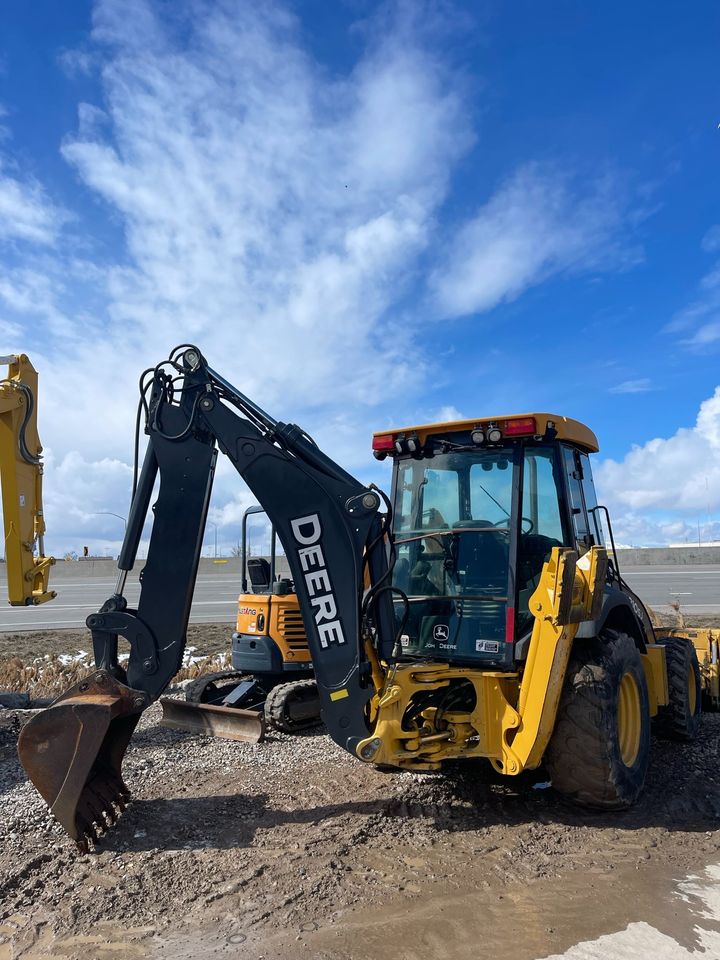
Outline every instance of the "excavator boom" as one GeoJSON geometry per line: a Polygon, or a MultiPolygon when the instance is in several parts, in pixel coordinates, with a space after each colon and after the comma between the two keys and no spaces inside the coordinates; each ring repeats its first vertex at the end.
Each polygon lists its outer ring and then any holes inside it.
{"type": "Polygon", "coordinates": [[[49,568],[55,561],[44,553],[45,524],[42,501],[42,451],[37,428],[37,373],[25,354],[0,357],[0,363],[9,365],[8,377],[0,382],[0,476],[2,487],[6,564],[10,605],[36,605],[53,599],[57,593],[48,589],[49,568]]]}

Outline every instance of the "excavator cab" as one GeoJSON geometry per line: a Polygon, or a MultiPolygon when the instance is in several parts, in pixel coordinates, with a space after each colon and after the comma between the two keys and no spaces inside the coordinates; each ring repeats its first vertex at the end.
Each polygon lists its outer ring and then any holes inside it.
{"type": "MultiPolygon", "coordinates": [[[[278,539],[274,526],[270,530],[270,557],[250,556],[248,528],[251,518],[266,515],[262,507],[250,506],[243,515],[241,539],[243,562],[243,574],[238,602],[237,628],[232,637],[232,661],[234,669],[249,674],[263,674],[271,686],[312,677],[312,663],[296,592],[288,570],[284,554],[278,551],[278,539]]],[[[319,705],[316,705],[316,718],[319,713],[319,705]]]]}

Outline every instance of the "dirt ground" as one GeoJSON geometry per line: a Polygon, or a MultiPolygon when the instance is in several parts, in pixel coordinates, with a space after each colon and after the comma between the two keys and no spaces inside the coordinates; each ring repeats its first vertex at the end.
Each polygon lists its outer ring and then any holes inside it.
{"type": "Polygon", "coordinates": [[[0,960],[45,958],[228,957],[287,960],[291,957],[366,960],[390,952],[397,958],[508,956],[524,960],[559,952],[579,939],[603,933],[608,921],[630,923],[668,880],[720,859],[720,715],[705,715],[698,740],[690,747],[655,739],[645,794],[633,810],[620,814],[590,814],[565,805],[548,787],[542,770],[521,780],[496,782],[481,765],[459,765],[443,774],[382,773],[349,757],[319,730],[295,738],[272,733],[263,744],[251,745],[195,737],[158,727],[159,707],[146,711],[123,766],[135,800],[93,854],[82,856],[49,818],[39,797],[25,780],[14,753],[22,713],[0,710],[0,960]],[[561,922],[549,920],[548,903],[564,905],[561,922]]]}
{"type": "MultiPolygon", "coordinates": [[[[16,657],[29,663],[33,658],[91,651],[90,635],[86,628],[38,631],[34,632],[0,633],[0,660],[16,657]]],[[[187,646],[194,649],[198,654],[213,655],[228,652],[230,645],[230,640],[234,627],[232,623],[194,624],[188,625],[187,646]]],[[[676,615],[653,613],[654,622],[661,626],[679,626],[683,624],[689,628],[715,628],[719,626],[717,617],[687,616],[680,621],[676,615]]]]}
{"type": "MultiPolygon", "coordinates": [[[[12,657],[18,657],[27,663],[36,657],[88,652],[92,649],[89,631],[85,628],[12,633],[0,633],[0,660],[12,657]]],[[[187,641],[188,648],[195,647],[200,654],[211,655],[229,651],[234,624],[190,624],[188,628],[187,641]]]]}

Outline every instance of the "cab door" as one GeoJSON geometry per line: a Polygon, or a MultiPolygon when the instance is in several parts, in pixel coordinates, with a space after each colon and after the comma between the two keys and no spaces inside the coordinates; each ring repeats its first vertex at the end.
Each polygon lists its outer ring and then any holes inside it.
{"type": "Polygon", "coordinates": [[[604,541],[597,503],[591,468],[588,456],[575,448],[562,444],[562,450],[568,506],[576,548],[581,556],[594,545],[603,545],[604,541]]]}

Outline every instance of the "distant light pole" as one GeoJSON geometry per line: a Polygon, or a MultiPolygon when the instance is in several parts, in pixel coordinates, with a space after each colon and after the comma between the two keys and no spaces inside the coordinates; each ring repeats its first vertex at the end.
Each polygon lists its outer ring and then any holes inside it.
{"type": "Polygon", "coordinates": [[[95,512],[94,515],[108,515],[113,516],[123,521],[126,531],[127,527],[127,519],[124,517],[113,512],[105,511],[101,511],[99,512],[95,512]]]}
{"type": "Polygon", "coordinates": [[[217,559],[217,532],[218,528],[217,524],[209,520],[206,522],[213,526],[214,530],[214,555],[217,559]]]}

